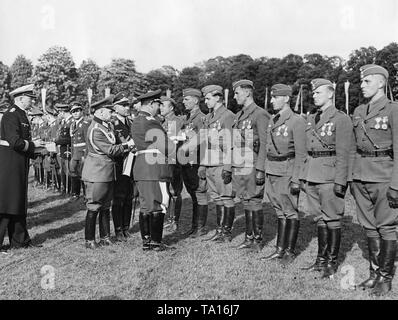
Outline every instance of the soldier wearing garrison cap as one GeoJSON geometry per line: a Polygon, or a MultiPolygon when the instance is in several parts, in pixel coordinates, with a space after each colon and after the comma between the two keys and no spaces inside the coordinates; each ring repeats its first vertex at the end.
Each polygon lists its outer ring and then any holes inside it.
{"type": "Polygon", "coordinates": [[[200,109],[200,102],[202,95],[200,90],[193,88],[187,88],[183,90],[183,101],[187,114],[183,122],[182,127],[183,134],[186,138],[178,153],[178,161],[181,165],[181,173],[183,182],[192,200],[192,224],[191,228],[187,233],[187,235],[195,234],[196,236],[199,226],[199,216],[201,216],[200,220],[203,221],[203,217],[207,215],[207,208],[208,204],[207,199],[205,177],[205,172],[198,173],[200,158],[200,130],[203,129],[205,116],[200,109]]]}
{"type": "Polygon", "coordinates": [[[277,114],[270,120],[267,133],[267,158],[265,170],[267,175],[266,184],[266,192],[271,203],[277,213],[278,219],[278,223],[276,251],[268,257],[261,258],[263,260],[282,259],[282,263],[290,263],[295,257],[295,249],[299,228],[298,202],[300,189],[299,186],[299,177],[300,169],[303,167],[306,156],[305,133],[305,120],[297,114],[293,112],[290,106],[290,99],[292,94],[292,90],[289,86],[282,84],[277,84],[271,87],[271,102],[277,114]]]}
{"type": "Polygon", "coordinates": [[[70,112],[70,106],[67,104],[56,104],[55,107],[59,113],[58,112],[59,126],[59,130],[57,138],[55,139],[55,143],[59,148],[59,158],[61,174],[62,192],[66,194],[69,194],[71,190],[71,180],[70,173],[69,162],[71,158],[71,141],[70,128],[73,121],[73,118],[70,112]]]}
{"type": "Polygon", "coordinates": [[[350,146],[352,142],[352,124],[349,116],[335,107],[333,103],[334,89],[332,82],[325,79],[313,79],[312,84],[314,103],[318,109],[317,113],[309,116],[306,127],[306,144],[307,158],[300,174],[301,186],[306,193],[309,212],[316,216],[318,235],[318,253],[315,263],[304,270],[321,271],[324,278],[328,278],[336,272],[338,267],[338,256],[341,238],[341,222],[344,212],[344,199],[347,187],[350,146]]]}
{"type": "MultiPolygon", "coordinates": [[[[251,218],[252,224],[247,224],[246,229],[246,236],[244,241],[240,247],[246,246],[248,234],[254,238],[253,248],[258,251],[261,250],[263,219],[262,202],[264,194],[266,151],[266,136],[270,115],[268,112],[260,107],[254,102],[253,95],[254,86],[252,81],[248,80],[240,80],[233,83],[234,97],[237,102],[242,108],[235,116],[233,125],[232,162],[232,176],[233,188],[236,192],[236,197],[242,199],[246,217],[251,218]]],[[[232,217],[234,213],[226,212],[227,220],[229,224],[228,228],[232,227],[232,217]]]]}
{"type": "MultiPolygon", "coordinates": [[[[168,221],[163,227],[168,228],[173,231],[180,231],[179,226],[179,219],[181,211],[182,201],[181,195],[183,188],[182,165],[177,161],[176,163],[171,165],[172,169],[172,176],[169,187],[170,193],[170,201],[168,221]]],[[[166,96],[162,96],[161,99],[162,104],[160,106],[160,114],[163,118],[162,125],[168,136],[175,143],[177,148],[181,146],[185,138],[182,134],[182,128],[184,117],[176,115],[177,102],[172,98],[166,96]]]]}
{"type": "MultiPolygon", "coordinates": [[[[235,212],[235,204],[233,200],[233,193],[231,179],[231,145],[232,127],[234,115],[224,104],[224,99],[223,88],[218,85],[208,85],[201,89],[206,103],[210,113],[205,116],[203,131],[201,133],[201,139],[204,143],[201,152],[200,172],[204,172],[206,181],[207,189],[211,199],[216,204],[217,223],[216,232],[209,240],[220,242],[221,241],[231,241],[232,237],[231,230],[235,212]],[[223,211],[227,214],[222,215],[223,211]]],[[[206,233],[205,225],[207,218],[207,208],[203,215],[199,214],[200,236],[206,233]]]]}
{"type": "Polygon", "coordinates": [[[386,69],[380,66],[372,64],[360,67],[361,77],[361,87],[363,95],[370,102],[361,105],[356,108],[353,115],[353,120],[355,139],[352,150],[352,159],[350,167],[350,177],[353,181],[351,191],[356,201],[358,218],[365,231],[368,244],[370,268],[370,277],[358,286],[364,289],[372,289],[372,295],[382,295],[391,290],[391,284],[393,276],[394,262],[396,254],[397,242],[396,228],[398,220],[398,129],[398,104],[387,99],[384,89],[388,80],[388,73],[386,69]]]}
{"type": "MultiPolygon", "coordinates": [[[[123,165],[127,155],[126,153],[115,158],[116,166],[116,179],[114,189],[112,208],[112,215],[116,237],[116,241],[125,241],[131,236],[129,232],[132,213],[133,189],[134,191],[133,181],[130,176],[123,175],[123,165]]],[[[131,130],[133,121],[129,117],[130,113],[129,100],[125,96],[113,102],[113,108],[115,112],[113,122],[116,139],[116,143],[124,143],[131,140],[131,130]]]]}
{"type": "Polygon", "coordinates": [[[32,84],[15,89],[10,94],[14,101],[13,105],[4,113],[1,123],[0,132],[0,210],[0,248],[1,248],[7,228],[11,248],[30,247],[31,243],[26,224],[29,159],[35,158],[35,151],[36,147],[42,147],[44,144],[38,141],[32,141],[31,128],[27,115],[27,111],[31,108],[35,98],[34,85],[32,84]]]}
{"type": "Polygon", "coordinates": [[[83,109],[82,105],[74,101],[71,105],[71,112],[73,119],[70,126],[71,146],[70,174],[71,178],[71,187],[72,197],[75,199],[79,198],[82,187],[83,187],[83,194],[84,192],[84,185],[81,180],[82,168],[83,168],[86,150],[86,141],[87,131],[91,121],[86,120],[83,115],[83,109]]]}
{"type": "Polygon", "coordinates": [[[91,105],[91,109],[94,110],[94,117],[87,132],[86,143],[87,153],[82,172],[82,179],[85,183],[86,191],[86,201],[87,210],[85,232],[86,247],[92,249],[97,246],[95,239],[96,218],[99,214],[99,222],[100,246],[106,246],[111,245],[110,234],[110,209],[113,196],[113,190],[116,173],[115,170],[115,158],[131,150],[134,145],[134,141],[130,140],[127,142],[117,144],[115,135],[111,123],[112,106],[113,97],[112,95],[91,105]]]}
{"type": "Polygon", "coordinates": [[[170,181],[172,172],[169,164],[169,157],[175,158],[175,144],[168,137],[160,122],[154,118],[159,111],[161,102],[160,99],[161,89],[153,92],[149,92],[137,98],[141,101],[141,109],[138,116],[133,122],[131,130],[132,137],[135,141],[137,150],[133,166],[133,174],[139,193],[141,207],[139,217],[139,222],[144,251],[149,250],[161,251],[168,248],[162,241],[164,217],[169,203],[169,193],[167,189],[167,185],[170,181]]]}

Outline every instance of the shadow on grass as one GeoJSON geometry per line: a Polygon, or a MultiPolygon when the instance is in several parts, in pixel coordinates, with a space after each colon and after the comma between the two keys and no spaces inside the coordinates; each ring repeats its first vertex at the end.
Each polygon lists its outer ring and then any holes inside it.
{"type": "Polygon", "coordinates": [[[32,214],[28,214],[28,218],[27,220],[29,228],[37,226],[41,226],[71,217],[78,212],[86,209],[82,201],[78,200],[79,201],[73,201],[65,203],[52,207],[46,209],[32,214]]]}
{"type": "Polygon", "coordinates": [[[35,245],[39,245],[45,242],[50,239],[57,239],[69,234],[73,234],[82,230],[85,228],[85,222],[83,219],[82,221],[76,222],[61,226],[61,227],[48,230],[46,232],[39,234],[35,235],[32,239],[32,241],[35,245]]]}
{"type": "Polygon", "coordinates": [[[46,198],[39,200],[33,201],[28,203],[28,206],[30,209],[41,205],[46,204],[53,201],[64,199],[64,196],[60,194],[54,194],[54,195],[46,197],[46,198]]]}

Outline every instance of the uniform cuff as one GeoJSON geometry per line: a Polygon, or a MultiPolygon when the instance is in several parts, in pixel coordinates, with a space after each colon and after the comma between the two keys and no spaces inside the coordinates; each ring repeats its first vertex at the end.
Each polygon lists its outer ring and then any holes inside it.
{"type": "Polygon", "coordinates": [[[28,151],[29,147],[29,142],[26,140],[24,140],[25,146],[23,150],[23,152],[24,152],[28,151]]]}

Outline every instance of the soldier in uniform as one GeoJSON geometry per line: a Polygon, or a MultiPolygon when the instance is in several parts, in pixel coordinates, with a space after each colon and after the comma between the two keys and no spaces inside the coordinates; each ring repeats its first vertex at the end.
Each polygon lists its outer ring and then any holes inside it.
{"type": "MultiPolygon", "coordinates": [[[[75,102],[71,104],[71,113],[74,120],[72,122],[70,126],[71,146],[70,174],[71,178],[71,185],[72,197],[75,199],[79,199],[82,186],[81,176],[84,163],[85,156],[86,150],[86,140],[87,132],[90,122],[84,119],[83,114],[83,108],[80,103],[75,102]]],[[[84,192],[84,185],[83,187],[83,194],[84,192]]]]}
{"type": "Polygon", "coordinates": [[[138,189],[140,200],[140,207],[139,222],[144,251],[149,250],[162,251],[168,247],[162,243],[164,217],[169,201],[169,194],[167,188],[167,184],[171,179],[171,169],[167,162],[167,158],[171,155],[175,155],[175,145],[167,136],[167,134],[159,122],[154,117],[159,111],[161,90],[157,90],[143,95],[137,98],[141,101],[141,110],[132,125],[131,132],[132,137],[135,142],[137,151],[133,167],[133,177],[138,189]]]}
{"type": "Polygon", "coordinates": [[[33,91],[34,85],[30,84],[16,89],[9,94],[14,98],[14,103],[4,114],[1,122],[0,135],[0,213],[0,248],[2,245],[8,227],[8,234],[10,241],[10,247],[15,248],[28,247],[32,246],[26,224],[29,159],[35,158],[35,148],[44,146],[39,140],[33,142],[31,135],[31,127],[26,113],[32,106],[32,102],[36,97],[33,91]]]}
{"type": "Polygon", "coordinates": [[[96,218],[99,213],[99,222],[100,246],[108,246],[112,244],[110,237],[110,209],[113,196],[114,183],[116,174],[115,169],[115,158],[125,153],[130,151],[134,144],[133,140],[120,144],[116,144],[116,138],[113,129],[110,124],[111,118],[113,96],[112,95],[91,105],[91,109],[94,110],[94,117],[88,129],[86,138],[87,158],[85,159],[82,174],[82,179],[85,183],[86,189],[86,201],[87,211],[85,229],[86,248],[92,249],[96,248],[95,236],[96,218]]]}
{"type": "Polygon", "coordinates": [[[352,143],[352,123],[349,116],[335,107],[333,102],[334,92],[333,84],[329,80],[323,79],[315,79],[311,82],[315,107],[319,108],[317,113],[308,116],[306,128],[306,145],[307,157],[300,174],[301,188],[307,195],[308,210],[316,216],[318,236],[318,253],[315,263],[309,267],[303,268],[304,270],[321,271],[323,278],[328,278],[336,272],[338,267],[338,256],[341,238],[341,222],[344,212],[344,199],[347,187],[350,144],[352,143]]]}
{"type": "MultiPolygon", "coordinates": [[[[39,110],[36,110],[32,109],[32,111],[28,113],[32,118],[31,122],[32,126],[32,140],[36,140],[40,139],[40,133],[42,126],[43,128],[44,123],[43,119],[40,117],[44,114],[39,110]]],[[[45,154],[41,155],[38,155],[33,161],[32,159],[35,175],[36,184],[43,184],[46,188],[46,184],[43,163],[43,159],[45,155],[45,154]]]]}
{"type": "MultiPolygon", "coordinates": [[[[213,241],[222,242],[226,240],[231,241],[232,237],[230,226],[231,221],[227,222],[227,218],[234,219],[235,207],[231,179],[231,154],[232,126],[234,118],[234,114],[224,105],[223,92],[223,88],[218,85],[209,85],[202,88],[202,92],[205,99],[206,104],[209,109],[209,113],[205,116],[203,128],[201,132],[200,139],[204,146],[201,150],[199,173],[201,177],[205,176],[206,189],[216,206],[217,225],[215,234],[208,240],[213,241]],[[221,218],[224,211],[225,213],[225,221],[221,218]]],[[[206,221],[201,222],[205,225],[206,221]]]]}
{"type": "Polygon", "coordinates": [[[73,121],[73,118],[70,112],[70,106],[66,104],[59,104],[55,106],[59,112],[60,125],[57,139],[55,141],[56,145],[59,145],[59,149],[60,151],[59,155],[60,159],[61,177],[62,185],[63,187],[62,192],[66,194],[66,195],[70,193],[71,185],[70,173],[69,162],[71,158],[71,143],[70,128],[73,121]]]}
{"type": "Polygon", "coordinates": [[[192,224],[191,229],[185,234],[194,237],[206,233],[205,225],[207,220],[208,207],[208,203],[206,191],[206,176],[204,171],[201,172],[200,177],[198,172],[200,160],[200,147],[198,148],[200,141],[200,130],[203,129],[205,116],[201,111],[199,106],[202,95],[200,90],[193,88],[187,88],[183,90],[183,103],[187,111],[187,114],[182,125],[183,134],[186,138],[178,153],[178,161],[181,165],[181,169],[182,179],[186,189],[192,200],[193,211],[192,212],[192,224]]]}
{"type": "Polygon", "coordinates": [[[370,277],[358,285],[361,289],[372,289],[371,293],[376,296],[383,295],[390,291],[394,272],[394,261],[396,256],[397,240],[396,230],[398,214],[398,158],[398,119],[398,104],[387,99],[384,89],[388,80],[388,71],[384,68],[374,64],[360,67],[362,95],[370,101],[356,108],[353,115],[353,122],[355,138],[352,161],[350,167],[351,177],[353,181],[351,185],[351,191],[356,201],[358,218],[365,231],[368,245],[370,268],[370,277]]]}
{"type": "MultiPolygon", "coordinates": [[[[173,231],[179,231],[179,220],[182,204],[182,199],[181,195],[183,188],[182,167],[177,161],[175,164],[171,164],[172,172],[172,176],[169,188],[170,194],[170,201],[168,223],[165,224],[165,228],[168,228],[173,231]]],[[[177,105],[174,99],[164,96],[161,97],[160,113],[164,120],[162,126],[171,140],[175,143],[178,148],[181,145],[183,137],[178,135],[180,134],[184,119],[174,113],[177,105]]]]}
{"type": "Polygon", "coordinates": [[[299,181],[299,174],[306,157],[305,131],[306,123],[304,119],[299,115],[293,112],[290,106],[290,100],[292,93],[292,89],[288,86],[284,84],[277,84],[271,87],[271,102],[277,114],[270,120],[267,133],[267,159],[265,169],[266,175],[266,183],[265,187],[268,198],[276,211],[278,218],[278,225],[276,251],[269,256],[260,259],[265,260],[282,259],[282,263],[290,263],[295,257],[295,249],[299,228],[298,202],[300,190],[299,181]]]}
{"type": "MultiPolygon", "coordinates": [[[[258,251],[261,250],[262,236],[262,230],[264,218],[262,207],[262,200],[264,195],[265,173],[266,149],[266,136],[270,115],[267,111],[259,107],[253,100],[253,94],[254,86],[252,81],[243,79],[233,83],[234,97],[237,102],[242,108],[235,116],[233,127],[232,164],[232,175],[233,189],[235,190],[237,198],[243,198],[243,204],[245,213],[246,227],[246,232],[244,242],[237,248],[244,248],[251,247],[258,251]]],[[[227,230],[231,229],[233,221],[234,212],[226,212],[225,223],[227,230]]],[[[223,180],[231,178],[227,176],[223,180]]]]}
{"type": "MultiPolygon", "coordinates": [[[[125,157],[123,154],[115,158],[116,164],[116,178],[114,190],[112,209],[112,215],[116,237],[116,241],[126,241],[131,236],[129,232],[132,213],[133,185],[133,181],[129,176],[123,175],[123,165],[125,157]]],[[[113,122],[117,143],[124,143],[131,140],[131,133],[132,121],[129,117],[129,100],[126,98],[122,98],[113,104],[115,113],[113,122]]]]}

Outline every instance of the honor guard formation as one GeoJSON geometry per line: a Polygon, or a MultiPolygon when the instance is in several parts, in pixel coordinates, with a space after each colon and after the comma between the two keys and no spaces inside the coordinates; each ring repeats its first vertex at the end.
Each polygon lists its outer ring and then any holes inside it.
{"type": "Polygon", "coordinates": [[[296,258],[295,246],[299,238],[300,220],[298,208],[300,193],[306,196],[306,211],[315,217],[318,240],[317,256],[300,269],[320,273],[322,278],[331,278],[337,271],[346,193],[350,191],[356,203],[358,220],[364,229],[369,250],[369,276],[356,287],[370,290],[372,295],[381,296],[391,291],[397,247],[398,199],[398,152],[398,104],[387,99],[385,89],[389,74],[385,68],[373,64],[361,66],[361,90],[368,103],[357,107],[351,117],[335,106],[335,86],[327,79],[314,79],[311,83],[316,113],[297,115],[291,108],[292,88],[285,84],[274,84],[271,89],[271,103],[275,112],[273,116],[256,104],[253,98],[254,86],[252,81],[244,79],[233,82],[232,88],[239,110],[236,115],[228,109],[224,88],[216,84],[208,85],[203,88],[187,88],[183,90],[184,115],[180,115],[179,106],[170,95],[162,96],[161,89],[143,94],[134,101],[134,117],[130,101],[121,95],[111,95],[90,105],[91,115],[84,115],[85,107],[77,102],[55,105],[56,113],[43,112],[33,107],[36,97],[33,84],[21,87],[11,92],[14,104],[0,107],[0,246],[7,234],[12,248],[33,247],[26,225],[29,164],[33,165],[36,184],[59,191],[73,199],[84,198],[87,209],[85,224],[85,248],[92,249],[127,240],[135,211],[139,208],[139,225],[143,251],[162,251],[174,248],[163,242],[163,229],[213,243],[231,242],[238,201],[243,204],[245,223],[245,239],[236,249],[258,252],[252,256],[264,262],[278,261],[285,267],[296,258]],[[263,199],[267,199],[277,214],[277,236],[274,253],[262,255],[264,214],[263,199]],[[184,186],[191,201],[188,209],[192,216],[191,229],[181,231],[182,193],[184,186]],[[215,203],[216,229],[210,235],[207,224],[209,202],[215,203]],[[210,112],[204,114],[199,107],[203,100],[210,112]],[[96,237],[97,216],[99,229],[99,242],[96,237]],[[111,218],[115,234],[111,236],[111,218]]]}

